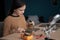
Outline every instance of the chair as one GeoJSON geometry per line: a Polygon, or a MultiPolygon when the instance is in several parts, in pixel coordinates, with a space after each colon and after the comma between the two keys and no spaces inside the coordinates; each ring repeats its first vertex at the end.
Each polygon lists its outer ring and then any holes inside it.
{"type": "Polygon", "coordinates": [[[0,22],[0,37],[4,36],[3,35],[3,22],[0,22]]]}

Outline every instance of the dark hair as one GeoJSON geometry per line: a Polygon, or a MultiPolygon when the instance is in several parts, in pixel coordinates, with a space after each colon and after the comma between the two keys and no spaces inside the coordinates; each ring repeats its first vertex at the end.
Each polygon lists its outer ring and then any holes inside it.
{"type": "Polygon", "coordinates": [[[8,15],[13,15],[11,14],[15,11],[14,10],[23,6],[26,5],[24,1],[25,0],[13,0],[12,2],[12,6],[10,10],[8,15]]]}

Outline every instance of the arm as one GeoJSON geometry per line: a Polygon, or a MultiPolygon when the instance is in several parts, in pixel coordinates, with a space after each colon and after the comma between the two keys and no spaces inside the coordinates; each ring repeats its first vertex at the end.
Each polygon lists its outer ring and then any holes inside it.
{"type": "Polygon", "coordinates": [[[8,18],[4,20],[4,27],[3,32],[3,36],[6,36],[10,34],[10,31],[11,23],[9,18],[8,18]]]}

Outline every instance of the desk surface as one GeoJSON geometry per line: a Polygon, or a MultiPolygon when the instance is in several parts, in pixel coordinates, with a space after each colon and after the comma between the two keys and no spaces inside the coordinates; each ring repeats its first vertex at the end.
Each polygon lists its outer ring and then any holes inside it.
{"type": "MultiPolygon", "coordinates": [[[[1,39],[12,40],[22,40],[18,37],[20,37],[20,33],[15,33],[1,38],[1,39]]],[[[52,39],[59,40],[60,40],[60,29],[57,29],[59,30],[55,30],[57,31],[50,34],[52,39]]],[[[44,34],[44,32],[40,30],[39,30],[35,32],[36,36],[38,34],[39,35],[40,34],[44,34]]],[[[37,39],[34,37],[34,40],[45,40],[41,38],[37,39]]],[[[41,26],[41,28],[42,28],[42,27],[41,26]]]]}

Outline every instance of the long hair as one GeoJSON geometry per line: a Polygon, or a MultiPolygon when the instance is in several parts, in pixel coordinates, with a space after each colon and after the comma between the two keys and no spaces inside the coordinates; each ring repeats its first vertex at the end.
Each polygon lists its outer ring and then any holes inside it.
{"type": "Polygon", "coordinates": [[[14,10],[23,6],[26,5],[25,1],[23,0],[13,0],[12,3],[12,5],[8,15],[13,15],[11,14],[15,11],[14,10]]]}

